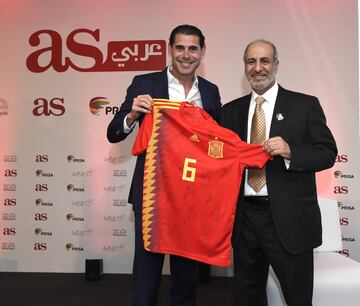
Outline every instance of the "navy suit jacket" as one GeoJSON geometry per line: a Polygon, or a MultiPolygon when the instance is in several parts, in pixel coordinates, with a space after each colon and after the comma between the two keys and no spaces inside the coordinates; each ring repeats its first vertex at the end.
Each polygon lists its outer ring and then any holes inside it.
{"type": "MultiPolygon", "coordinates": [[[[125,100],[116,114],[110,123],[107,130],[107,138],[112,143],[116,143],[125,139],[130,133],[124,133],[123,121],[126,115],[131,111],[133,100],[137,95],[148,94],[153,98],[169,99],[168,87],[167,70],[162,70],[164,71],[135,76],[131,84],[128,88],[125,100]]],[[[198,84],[204,110],[208,112],[213,118],[214,120],[219,121],[221,112],[221,102],[218,87],[203,78],[198,76],[198,84]]],[[[144,170],[145,154],[142,154],[137,158],[131,186],[128,201],[129,203],[133,204],[133,209],[141,209],[143,190],[143,180],[144,170]]],[[[140,126],[144,116],[140,116],[139,122],[140,126]]]]}
{"type": "MultiPolygon", "coordinates": [[[[317,199],[315,172],[329,168],[333,166],[337,153],[336,143],[331,132],[327,126],[325,116],[317,98],[312,96],[287,90],[280,86],[275,104],[269,137],[280,136],[289,144],[291,151],[291,159],[290,168],[286,169],[283,158],[279,156],[267,162],[266,167],[267,184],[270,207],[275,228],[282,244],[290,253],[298,253],[307,251],[320,245],[322,241],[321,217],[317,199]]],[[[223,106],[221,120],[221,125],[235,131],[245,142],[247,139],[247,130],[248,114],[251,94],[237,99],[223,106]]],[[[240,219],[244,188],[243,182],[239,197],[233,236],[233,244],[235,244],[238,236],[237,225],[240,219]]]]}

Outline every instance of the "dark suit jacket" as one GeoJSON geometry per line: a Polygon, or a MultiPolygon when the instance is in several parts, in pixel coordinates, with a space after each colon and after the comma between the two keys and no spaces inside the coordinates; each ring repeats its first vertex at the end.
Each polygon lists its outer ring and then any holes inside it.
{"type": "MultiPolygon", "coordinates": [[[[166,69],[163,71],[149,74],[139,75],[134,78],[131,85],[129,86],[125,100],[120,109],[109,124],[107,131],[107,137],[110,142],[113,143],[119,142],[125,139],[129,134],[123,132],[123,124],[125,116],[131,111],[133,100],[136,96],[143,94],[148,94],[153,98],[169,99],[167,73],[166,69]]],[[[218,87],[203,78],[198,77],[198,83],[204,110],[208,112],[217,122],[220,119],[221,105],[220,97],[218,87]]],[[[133,209],[141,209],[142,197],[143,181],[145,154],[141,154],[137,159],[130,191],[128,202],[133,204],[133,209]]],[[[139,125],[143,121],[143,116],[141,116],[139,120],[139,125]]]]}
{"type": "MultiPolygon", "coordinates": [[[[307,251],[320,245],[322,241],[321,217],[317,199],[315,172],[329,168],[333,166],[337,153],[336,143],[331,132],[326,124],[326,119],[319,102],[316,97],[290,91],[279,86],[278,95],[276,101],[271,124],[270,137],[280,136],[289,144],[291,151],[291,159],[290,168],[286,169],[283,158],[279,156],[268,162],[265,166],[270,207],[275,228],[282,244],[290,253],[298,253],[307,251]],[[284,119],[280,120],[276,114],[281,114],[284,119]]],[[[221,125],[235,131],[245,142],[247,139],[247,129],[248,113],[251,95],[247,95],[224,105],[222,110],[221,125]]],[[[244,188],[244,181],[239,196],[236,220],[233,235],[233,242],[235,245],[238,235],[236,223],[240,220],[244,188]]]]}

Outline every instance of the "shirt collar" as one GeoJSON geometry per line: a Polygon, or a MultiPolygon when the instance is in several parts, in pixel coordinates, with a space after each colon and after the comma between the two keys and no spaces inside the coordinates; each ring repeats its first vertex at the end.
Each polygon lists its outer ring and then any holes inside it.
{"type": "MultiPolygon", "coordinates": [[[[171,84],[180,85],[179,81],[174,77],[170,71],[172,67],[172,65],[169,65],[167,69],[167,71],[168,83],[171,84]]],[[[196,74],[194,76],[193,86],[197,86],[195,87],[198,88],[198,78],[196,74]]]]}
{"type": "MultiPolygon", "coordinates": [[[[277,82],[275,82],[273,86],[263,94],[261,96],[269,103],[273,105],[275,104],[276,99],[278,92],[279,86],[277,82]]],[[[256,101],[254,100],[259,96],[253,89],[252,91],[252,101],[256,101]]]]}

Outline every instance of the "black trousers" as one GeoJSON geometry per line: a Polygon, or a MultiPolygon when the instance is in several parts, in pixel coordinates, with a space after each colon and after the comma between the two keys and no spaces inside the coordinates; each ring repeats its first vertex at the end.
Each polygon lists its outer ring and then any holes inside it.
{"type": "MultiPolygon", "coordinates": [[[[141,211],[134,211],[135,217],[135,252],[133,266],[133,306],[157,306],[157,301],[159,290],[164,259],[164,254],[154,253],[146,251],[143,246],[142,229],[142,220],[141,211]]],[[[196,306],[196,287],[198,279],[198,262],[180,256],[170,255],[170,268],[171,278],[170,301],[170,306],[196,306]]]]}
{"type": "Polygon", "coordinates": [[[271,213],[268,202],[258,203],[253,203],[246,201],[241,203],[242,207],[242,214],[238,223],[240,235],[238,240],[234,242],[233,250],[234,254],[235,292],[235,306],[267,306],[268,304],[266,293],[266,289],[269,267],[271,265],[280,283],[285,300],[288,306],[312,306],[313,284],[313,250],[299,254],[291,254],[284,248],[279,240],[273,224],[271,213]]]}

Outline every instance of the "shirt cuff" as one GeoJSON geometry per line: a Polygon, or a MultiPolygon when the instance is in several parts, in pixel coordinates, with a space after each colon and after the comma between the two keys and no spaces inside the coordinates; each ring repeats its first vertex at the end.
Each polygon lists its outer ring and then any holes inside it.
{"type": "Polygon", "coordinates": [[[128,134],[129,133],[133,130],[135,126],[137,121],[134,121],[132,125],[129,127],[126,122],[126,120],[128,116],[126,115],[124,119],[123,125],[124,129],[124,133],[128,134]]]}

